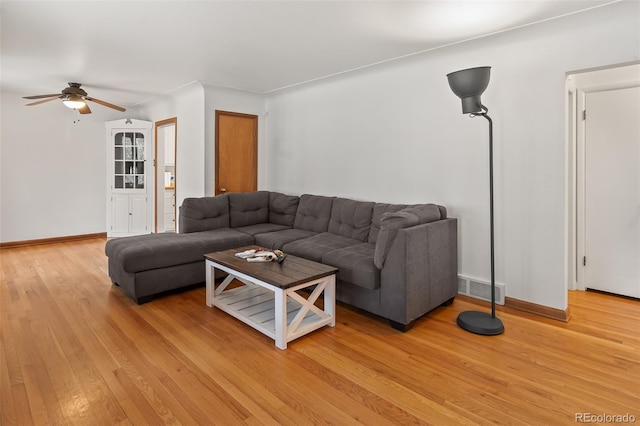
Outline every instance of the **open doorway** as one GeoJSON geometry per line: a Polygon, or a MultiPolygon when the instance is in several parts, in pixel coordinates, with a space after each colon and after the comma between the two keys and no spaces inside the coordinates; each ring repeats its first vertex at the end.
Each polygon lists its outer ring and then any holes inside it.
{"type": "Polygon", "coordinates": [[[176,117],[160,121],[155,123],[155,157],[156,161],[155,176],[156,199],[155,212],[155,232],[177,232],[177,226],[176,196],[177,186],[176,160],[177,144],[177,119],[176,117]]]}
{"type": "Polygon", "coordinates": [[[640,63],[633,63],[599,69],[579,71],[567,75],[567,168],[568,172],[567,203],[567,274],[569,290],[593,289],[627,296],[640,297],[640,266],[637,260],[640,256],[640,159],[640,127],[637,118],[640,113],[640,63]]]}

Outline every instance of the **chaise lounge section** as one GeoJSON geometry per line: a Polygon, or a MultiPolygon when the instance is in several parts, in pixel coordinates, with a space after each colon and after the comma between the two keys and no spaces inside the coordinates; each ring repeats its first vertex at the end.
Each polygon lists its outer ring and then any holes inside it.
{"type": "Polygon", "coordinates": [[[104,248],[109,260],[109,274],[113,282],[138,303],[145,303],[163,292],[202,283],[205,279],[204,253],[255,244],[268,249],[281,249],[286,253],[337,267],[336,298],[340,301],[388,319],[393,327],[404,331],[411,327],[415,320],[440,305],[450,303],[457,293],[457,223],[455,218],[448,218],[444,207],[433,204],[406,205],[378,203],[307,194],[300,197],[267,191],[230,193],[213,197],[185,198],[180,210],[179,234],[154,234],[109,240],[104,248]]]}

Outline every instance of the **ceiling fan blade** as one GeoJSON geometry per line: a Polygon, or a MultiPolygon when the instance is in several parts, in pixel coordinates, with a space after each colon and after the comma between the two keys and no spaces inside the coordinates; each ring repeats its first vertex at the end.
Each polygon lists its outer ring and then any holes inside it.
{"type": "Polygon", "coordinates": [[[126,111],[126,109],[122,107],[94,98],[90,97],[85,97],[85,100],[87,100],[98,103],[99,104],[122,112],[126,111]]]}
{"type": "Polygon", "coordinates": [[[32,106],[41,104],[59,99],[63,98],[61,97],[63,96],[55,95],[55,97],[50,98],[39,101],[33,102],[25,105],[28,106],[32,106]]]}
{"type": "Polygon", "coordinates": [[[91,114],[91,111],[88,105],[88,104],[84,103],[86,104],[82,107],[78,109],[79,113],[82,114],[91,114]]]}
{"type": "Polygon", "coordinates": [[[39,99],[53,97],[58,97],[62,95],[59,93],[55,94],[40,95],[30,96],[26,96],[22,98],[24,99],[39,99]]]}

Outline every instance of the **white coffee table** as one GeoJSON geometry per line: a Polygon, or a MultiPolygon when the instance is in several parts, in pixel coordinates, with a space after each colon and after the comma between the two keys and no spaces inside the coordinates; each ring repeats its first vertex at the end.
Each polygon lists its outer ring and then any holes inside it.
{"type": "Polygon", "coordinates": [[[235,253],[256,247],[251,246],[206,254],[206,304],[210,307],[217,307],[275,340],[276,347],[284,350],[289,342],[324,326],[335,327],[335,278],[337,268],[289,255],[282,264],[276,262],[252,263],[236,257],[235,253]],[[222,283],[215,287],[214,269],[218,269],[229,274],[222,283]],[[322,294],[324,299],[323,310],[314,304],[322,294]],[[297,291],[315,286],[308,296],[297,291]],[[238,286],[229,286],[235,279],[242,284],[238,286]]]}

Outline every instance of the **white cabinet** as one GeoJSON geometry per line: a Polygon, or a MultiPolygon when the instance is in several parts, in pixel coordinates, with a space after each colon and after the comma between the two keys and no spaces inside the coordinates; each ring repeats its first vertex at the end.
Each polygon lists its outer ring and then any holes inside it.
{"type": "Polygon", "coordinates": [[[175,189],[165,189],[164,208],[164,224],[165,232],[175,232],[176,228],[175,223],[175,189]]]}
{"type": "Polygon", "coordinates": [[[125,119],[105,122],[107,141],[107,236],[114,237],[151,233],[152,228],[152,189],[153,167],[151,156],[151,133],[152,123],[140,120],[125,119]]]}

